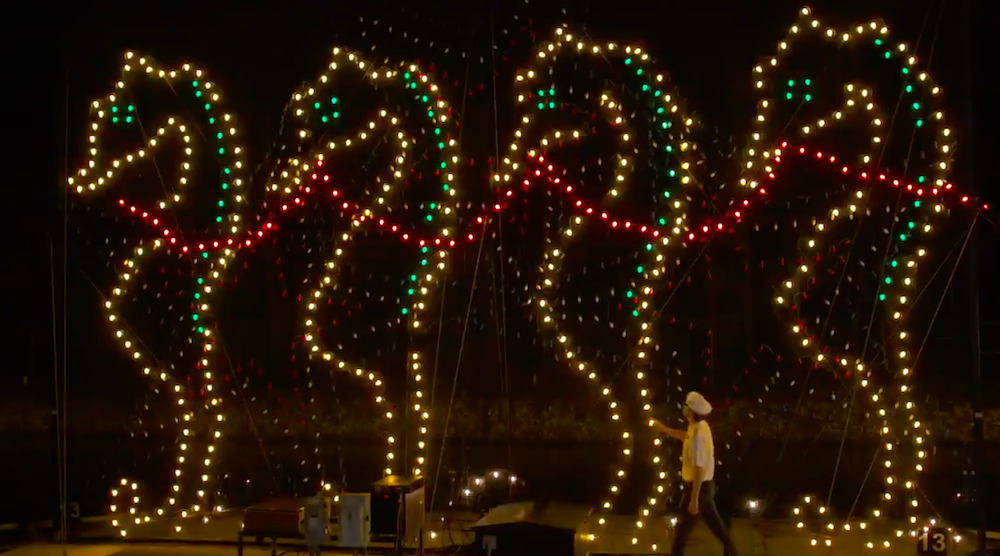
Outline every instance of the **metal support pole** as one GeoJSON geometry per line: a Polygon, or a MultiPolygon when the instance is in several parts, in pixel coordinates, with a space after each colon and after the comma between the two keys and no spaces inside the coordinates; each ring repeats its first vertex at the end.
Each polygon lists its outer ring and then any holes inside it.
{"type": "Polygon", "coordinates": [[[977,505],[977,555],[986,556],[986,540],[987,524],[985,483],[983,473],[983,426],[984,414],[981,370],[980,319],[978,272],[978,251],[975,238],[972,238],[970,248],[969,279],[972,327],[971,338],[973,382],[974,445],[973,452],[974,482],[977,505]]]}
{"type": "MultiPolygon", "coordinates": [[[[969,281],[970,301],[972,369],[973,378],[974,446],[973,451],[974,483],[977,505],[977,555],[986,556],[986,540],[987,524],[985,482],[983,476],[983,421],[984,415],[982,391],[980,333],[980,320],[977,241],[974,235],[971,239],[969,262],[969,281]]],[[[978,192],[975,144],[973,97],[974,89],[974,73],[972,39],[973,31],[972,0],[963,0],[962,4],[964,61],[964,76],[967,89],[965,96],[966,112],[964,120],[967,157],[966,186],[974,193],[978,192]]],[[[975,226],[969,233],[975,233],[975,226]]]]}

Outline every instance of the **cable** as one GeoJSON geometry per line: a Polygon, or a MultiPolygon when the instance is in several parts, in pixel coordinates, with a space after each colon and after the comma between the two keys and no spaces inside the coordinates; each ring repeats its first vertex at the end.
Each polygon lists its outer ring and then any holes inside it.
{"type": "Polygon", "coordinates": [[[243,405],[248,417],[251,430],[257,440],[266,465],[275,488],[276,493],[280,492],[281,488],[268,457],[265,449],[262,437],[259,432],[244,393],[242,384],[236,375],[227,350],[220,334],[217,338],[217,342],[222,349],[222,352],[227,363],[227,367],[234,383],[237,385],[237,392],[243,405]]]}
{"type": "Polygon", "coordinates": [[[61,411],[61,399],[59,387],[60,382],[59,369],[59,357],[57,325],[56,294],[54,248],[54,242],[50,235],[50,247],[49,252],[51,284],[52,319],[53,360],[54,380],[53,384],[54,390],[54,403],[56,410],[56,424],[55,428],[56,440],[56,463],[58,498],[61,509],[65,504],[63,484],[62,445],[60,433],[62,428],[60,419],[61,411]]]}
{"type": "Polygon", "coordinates": [[[433,508],[439,476],[445,448],[452,407],[457,387],[460,368],[467,335],[468,324],[475,292],[475,286],[478,279],[478,271],[486,235],[486,229],[489,223],[489,219],[484,219],[482,232],[474,273],[474,277],[469,296],[458,353],[452,389],[442,435],[441,448],[432,489],[430,508],[433,508]]]}
{"type": "MultiPolygon", "coordinates": [[[[511,441],[512,430],[511,411],[511,400],[509,380],[507,342],[506,310],[505,293],[506,285],[504,268],[505,262],[503,254],[503,217],[498,215],[497,221],[498,227],[498,244],[500,264],[500,325],[497,329],[498,351],[501,345],[500,327],[503,329],[502,340],[501,365],[503,391],[506,395],[507,415],[507,435],[508,469],[513,468],[511,441]]],[[[491,64],[493,95],[494,130],[495,148],[496,153],[495,164],[499,165],[500,156],[499,147],[499,131],[495,58],[496,44],[494,32],[494,11],[491,7],[490,16],[491,64]]],[[[496,293],[495,272],[494,272],[494,298],[496,293]]]]}
{"type": "MultiPolygon", "coordinates": [[[[678,287],[673,289],[667,298],[657,311],[652,323],[662,317],[664,310],[679,290],[683,288],[679,287],[693,270],[695,265],[704,255],[711,241],[711,235],[695,259],[688,267],[682,276],[678,280],[678,287]]],[[[632,351],[631,348],[622,363],[605,385],[606,387],[610,386],[618,375],[626,366],[632,357],[632,351]]],[[[642,344],[637,342],[636,347],[642,344]]]]}
{"type": "MultiPolygon", "coordinates": [[[[440,349],[443,330],[445,301],[444,293],[448,288],[442,288],[442,295],[441,306],[439,316],[439,325],[437,341],[436,345],[432,379],[430,406],[434,408],[434,400],[436,389],[436,384],[437,372],[439,367],[440,349]]],[[[466,106],[468,95],[469,76],[471,65],[471,60],[474,41],[474,33],[470,38],[470,42],[466,56],[466,72],[464,82],[462,106],[459,121],[459,127],[458,142],[461,148],[464,129],[464,118],[466,111],[466,106]]]]}
{"type": "MultiPolygon", "coordinates": [[[[438,335],[436,345],[431,385],[430,402],[430,407],[434,408],[434,401],[436,389],[436,381],[439,368],[440,351],[444,323],[445,293],[447,289],[447,281],[442,288],[442,295],[438,326],[438,335]]],[[[461,113],[459,120],[458,145],[461,150],[464,130],[464,117],[466,113],[466,104],[468,96],[469,77],[475,33],[470,36],[470,42],[466,57],[466,71],[463,88],[461,113]]],[[[435,475],[435,482],[432,489],[431,508],[433,508],[433,502],[442,461],[438,460],[435,475]]],[[[480,254],[482,250],[482,243],[485,238],[486,225],[488,220],[484,219],[483,235],[480,242],[480,254]]],[[[442,438],[442,445],[441,456],[443,459],[444,441],[447,435],[447,421],[442,438]]],[[[461,349],[459,355],[459,365],[461,361],[461,349]]],[[[464,346],[464,330],[463,332],[462,342],[464,346]]],[[[454,398],[454,389],[452,395],[452,402],[454,398]]],[[[467,319],[463,326],[467,326],[467,319]]],[[[476,266],[478,270],[478,257],[476,266]]],[[[470,295],[470,308],[471,306],[471,293],[470,295]]],[[[449,418],[450,416],[450,403],[449,405],[449,418]]]]}
{"type": "MultiPolygon", "coordinates": [[[[945,268],[947,260],[950,260],[957,250],[959,250],[963,241],[961,235],[952,246],[942,261],[934,270],[934,271],[927,281],[914,298],[911,307],[917,307],[924,294],[928,291],[933,284],[941,270],[945,268]]],[[[878,345],[878,349],[874,357],[881,355],[885,359],[888,340],[878,345]]],[[[893,331],[898,331],[901,327],[903,323],[898,323],[893,331]]],[[[979,217],[984,218],[983,214],[980,211],[979,217]]]]}
{"type": "MultiPolygon", "coordinates": [[[[61,521],[62,555],[66,556],[68,527],[66,523],[67,517],[68,495],[68,416],[68,393],[67,389],[68,373],[68,356],[67,352],[68,342],[68,288],[67,271],[68,249],[69,199],[69,190],[68,185],[62,185],[63,199],[62,262],[62,298],[63,302],[62,321],[62,406],[58,411],[57,418],[61,417],[62,422],[61,481],[61,521]]],[[[69,175],[68,150],[69,122],[69,73],[67,69],[66,74],[64,104],[66,117],[64,123],[63,176],[65,180],[69,175]]]]}

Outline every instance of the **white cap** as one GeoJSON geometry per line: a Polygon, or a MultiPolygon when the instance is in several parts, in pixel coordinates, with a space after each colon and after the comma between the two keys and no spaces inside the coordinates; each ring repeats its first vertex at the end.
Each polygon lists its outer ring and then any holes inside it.
{"type": "Polygon", "coordinates": [[[686,406],[692,410],[696,414],[703,417],[708,416],[712,410],[712,406],[699,392],[688,392],[686,399],[686,406]]]}

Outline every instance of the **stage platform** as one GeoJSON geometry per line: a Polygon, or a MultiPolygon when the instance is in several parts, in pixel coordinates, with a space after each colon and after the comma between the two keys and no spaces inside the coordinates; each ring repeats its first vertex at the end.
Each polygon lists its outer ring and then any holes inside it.
{"type": "MultiPolygon", "coordinates": [[[[237,535],[242,519],[241,512],[226,512],[206,524],[186,521],[180,533],[175,532],[173,522],[152,523],[131,527],[128,540],[122,540],[108,522],[87,523],[78,530],[79,541],[68,547],[67,556],[237,556],[237,535]]],[[[742,556],[856,556],[864,553],[862,537],[846,533],[839,534],[832,546],[811,547],[810,542],[812,537],[795,528],[793,522],[779,521],[752,522],[748,519],[734,519],[732,526],[732,534],[742,556]]],[[[612,517],[600,530],[587,523],[577,534],[576,555],[620,555],[665,554],[669,552],[672,530],[664,518],[647,522],[639,535],[635,535],[634,518],[612,517]],[[596,541],[589,540],[590,532],[605,531],[596,541]],[[639,538],[639,543],[632,544],[632,537],[639,538]]],[[[479,519],[477,514],[452,512],[448,516],[436,514],[429,516],[424,546],[428,554],[454,554],[456,545],[471,544],[474,540],[469,528],[479,519]]],[[[703,524],[699,524],[690,541],[686,554],[690,556],[719,556],[722,552],[721,546],[703,524]]],[[[6,556],[62,556],[62,545],[35,542],[0,550],[6,556]]],[[[883,556],[912,556],[917,553],[916,539],[896,539],[890,548],[878,547],[877,553],[883,556]]],[[[244,550],[244,556],[267,556],[271,554],[269,542],[258,545],[248,538],[244,550]]],[[[301,541],[286,539],[278,542],[278,554],[306,553],[301,541]]],[[[962,556],[974,552],[972,544],[964,540],[947,548],[949,556],[962,556]]],[[[368,551],[372,554],[391,554],[391,543],[373,543],[368,551]]],[[[330,555],[353,554],[353,551],[329,546],[323,552],[330,555]]],[[[408,554],[416,553],[417,543],[412,539],[406,543],[408,554]]]]}

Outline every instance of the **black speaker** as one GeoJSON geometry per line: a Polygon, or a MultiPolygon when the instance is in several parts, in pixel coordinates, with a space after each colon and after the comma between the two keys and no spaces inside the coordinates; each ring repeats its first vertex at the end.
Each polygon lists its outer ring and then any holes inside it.
{"type": "Polygon", "coordinates": [[[497,506],[472,527],[475,534],[474,548],[477,554],[495,556],[574,556],[576,533],[590,514],[590,508],[556,503],[542,505],[532,502],[520,502],[497,506]]]}
{"type": "Polygon", "coordinates": [[[410,477],[388,476],[372,484],[371,493],[371,533],[373,537],[396,537],[398,548],[406,541],[417,540],[424,518],[424,477],[410,477]]]}

